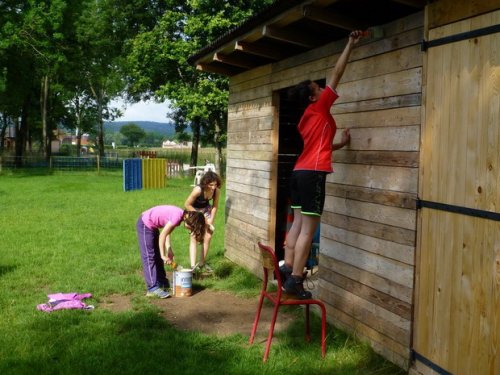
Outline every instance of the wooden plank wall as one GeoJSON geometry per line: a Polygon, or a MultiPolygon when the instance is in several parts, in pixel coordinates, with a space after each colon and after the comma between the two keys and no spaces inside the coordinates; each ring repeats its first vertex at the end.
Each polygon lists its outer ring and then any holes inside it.
{"type": "MultiPolygon", "coordinates": [[[[500,357],[498,353],[500,338],[500,222],[430,209],[422,209],[418,266],[415,313],[414,349],[424,357],[453,374],[500,374],[500,357]]],[[[428,50],[426,96],[426,118],[423,134],[420,196],[425,200],[500,213],[500,128],[500,34],[497,33],[447,44],[428,50]]],[[[500,10],[492,12],[429,30],[429,40],[445,37],[500,24],[500,10]]],[[[417,361],[416,367],[420,373],[428,375],[435,373],[417,361]]]]}
{"type": "Polygon", "coordinates": [[[354,332],[371,343],[375,350],[407,369],[410,351],[416,223],[416,208],[415,202],[418,184],[418,168],[421,118],[422,53],[418,44],[423,37],[422,18],[417,23],[403,22],[401,29],[393,30],[384,27],[385,40],[380,43],[390,43],[394,40],[406,40],[408,45],[366,58],[348,67],[343,82],[339,87],[340,97],[333,110],[338,126],[351,128],[352,141],[349,148],[338,150],[333,157],[335,172],[328,177],[327,194],[321,230],[320,295],[329,305],[329,317],[340,326],[354,332]]]}
{"type": "MultiPolygon", "coordinates": [[[[334,174],[328,175],[327,194],[321,230],[320,282],[316,293],[326,302],[329,321],[370,342],[374,349],[395,363],[407,368],[409,359],[416,221],[415,201],[417,189],[421,111],[422,54],[419,44],[423,37],[423,14],[419,13],[383,26],[384,38],[364,40],[355,49],[338,90],[340,97],[332,110],[340,130],[347,127],[351,128],[352,141],[348,149],[337,151],[334,156],[334,174]]],[[[231,79],[228,117],[226,238],[225,243],[227,257],[260,275],[261,271],[256,242],[274,243],[278,117],[279,104],[275,98],[276,91],[291,86],[307,78],[322,79],[333,66],[346,42],[342,40],[302,55],[244,73],[231,79]]]]}

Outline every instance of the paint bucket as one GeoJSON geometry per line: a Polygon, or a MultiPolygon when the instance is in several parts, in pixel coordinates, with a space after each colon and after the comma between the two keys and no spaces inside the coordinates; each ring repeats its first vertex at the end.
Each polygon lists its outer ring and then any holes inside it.
{"type": "Polygon", "coordinates": [[[192,295],[192,269],[180,269],[182,270],[177,270],[173,272],[173,286],[174,296],[179,297],[186,297],[192,295]]]}

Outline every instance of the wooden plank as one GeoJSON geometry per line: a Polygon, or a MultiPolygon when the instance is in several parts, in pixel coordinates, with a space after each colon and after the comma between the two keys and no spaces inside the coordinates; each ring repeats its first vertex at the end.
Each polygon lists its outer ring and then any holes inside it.
{"type": "Polygon", "coordinates": [[[249,182],[253,181],[250,179],[254,178],[258,180],[270,180],[270,172],[266,171],[253,170],[249,169],[245,169],[229,167],[227,170],[227,178],[232,178],[241,179],[245,180],[250,178],[249,182]]]}
{"type": "MultiPolygon", "coordinates": [[[[342,81],[346,82],[381,75],[394,73],[399,71],[422,66],[422,54],[417,47],[422,37],[420,32],[410,31],[410,39],[399,45],[402,40],[398,37],[390,37],[377,42],[365,45],[359,45],[352,51],[348,67],[343,76],[342,81]],[[403,52],[398,50],[406,50],[403,52]]],[[[320,79],[325,78],[328,72],[334,67],[344,47],[345,41],[335,54],[331,52],[336,50],[328,45],[320,49],[314,50],[306,54],[294,57],[294,64],[285,64],[281,62],[276,64],[275,74],[272,82],[275,88],[281,88],[293,85],[305,79],[320,79]],[[308,60],[303,62],[300,60],[308,60]],[[300,65],[301,69],[297,69],[300,65]]]]}
{"type": "MultiPolygon", "coordinates": [[[[268,220],[270,213],[270,200],[261,197],[257,197],[227,189],[226,197],[226,213],[231,212],[231,214],[238,215],[241,219],[242,215],[251,215],[251,217],[245,220],[252,223],[255,218],[259,218],[261,220],[268,220]]],[[[263,224],[260,227],[265,228],[263,224]]]]}
{"type": "Polygon", "coordinates": [[[426,235],[421,235],[420,258],[420,262],[417,266],[419,277],[419,284],[418,289],[419,291],[417,309],[415,315],[413,345],[414,349],[425,357],[430,359],[431,349],[432,343],[431,339],[432,333],[432,326],[431,317],[433,316],[435,283],[434,279],[435,273],[434,271],[435,263],[431,242],[436,238],[431,236],[431,231],[437,224],[434,216],[431,216],[431,210],[422,209],[422,233],[426,235]]]}
{"type": "Polygon", "coordinates": [[[355,81],[340,83],[337,90],[340,95],[336,102],[339,104],[349,102],[365,100],[418,93],[421,93],[422,69],[423,68],[419,67],[381,76],[372,77],[355,81]]]}
{"type": "Polygon", "coordinates": [[[333,241],[326,238],[322,238],[320,248],[321,253],[325,255],[356,267],[386,278],[406,287],[413,288],[413,267],[409,265],[386,258],[364,251],[355,247],[333,241]]]}
{"type": "Polygon", "coordinates": [[[353,217],[374,222],[411,230],[416,230],[416,214],[414,210],[385,206],[371,203],[342,199],[331,196],[326,196],[325,205],[324,210],[330,212],[353,217]]]}
{"type": "Polygon", "coordinates": [[[253,197],[257,197],[270,198],[270,192],[269,187],[263,187],[263,188],[252,185],[248,185],[232,181],[226,181],[226,189],[229,190],[239,192],[253,197]]]}
{"type": "MultiPolygon", "coordinates": [[[[442,81],[440,85],[430,88],[429,94],[433,98],[427,116],[429,125],[424,133],[423,147],[426,155],[424,171],[422,175],[422,197],[425,199],[486,210],[499,210],[499,193],[498,174],[493,166],[498,162],[498,128],[500,103],[498,97],[499,76],[493,51],[498,51],[499,40],[493,36],[483,36],[472,43],[464,41],[441,47],[428,56],[436,61],[428,75],[442,81]],[[464,106],[460,100],[448,101],[446,95],[441,95],[441,91],[446,87],[448,81],[446,73],[456,77],[450,89],[465,93],[459,98],[469,104],[464,106]],[[450,164],[460,165],[461,168],[449,169],[450,164]],[[453,195],[446,189],[447,185],[454,188],[453,195]],[[432,163],[433,160],[442,160],[441,164],[432,163]],[[477,108],[488,108],[488,111],[478,111],[477,108]],[[469,134],[463,138],[461,134],[469,134]]],[[[455,32],[464,31],[464,24],[471,24],[461,22],[455,32]]],[[[446,31],[454,32],[449,25],[446,31]]]]}
{"type": "MultiPolygon", "coordinates": [[[[339,56],[334,56],[321,59],[315,59],[310,63],[303,65],[297,65],[278,74],[279,68],[274,72],[273,77],[280,81],[274,81],[267,84],[258,86],[256,81],[253,85],[247,83],[244,87],[234,88],[234,93],[231,94],[230,102],[232,103],[253,100],[269,96],[271,92],[292,86],[306,79],[312,79],[314,80],[323,79],[333,67],[339,56]]],[[[421,53],[418,46],[412,46],[406,51],[395,51],[389,54],[394,56],[387,56],[384,54],[368,59],[357,61],[350,61],[349,68],[344,75],[342,82],[359,81],[364,81],[373,77],[388,75],[396,75],[391,80],[395,80],[395,83],[399,79],[397,73],[419,68],[422,64],[422,60],[421,53]]],[[[398,94],[387,95],[394,96],[398,94]]]]}
{"type": "Polygon", "coordinates": [[[242,41],[236,41],[234,49],[249,54],[262,57],[273,60],[280,60],[286,56],[281,50],[270,47],[242,41]]]}
{"type": "Polygon", "coordinates": [[[406,167],[417,168],[419,164],[419,152],[395,151],[364,151],[344,149],[340,149],[335,151],[332,157],[332,162],[346,164],[364,164],[385,166],[394,167],[406,167]]]}
{"type": "Polygon", "coordinates": [[[255,161],[251,160],[233,159],[228,159],[227,162],[227,167],[231,167],[245,169],[251,169],[269,172],[271,171],[271,162],[269,161],[255,161]]]}
{"type": "Polygon", "coordinates": [[[323,23],[332,26],[342,28],[349,31],[358,29],[360,24],[359,20],[355,18],[351,18],[345,15],[339,15],[338,13],[327,10],[316,6],[310,5],[306,5],[303,9],[303,13],[305,18],[317,22],[323,23]]]}
{"type": "Polygon", "coordinates": [[[350,315],[345,313],[329,302],[327,302],[331,299],[326,296],[331,292],[322,288],[320,291],[320,299],[324,301],[327,306],[327,314],[329,321],[333,321],[335,325],[361,339],[365,339],[371,343],[379,343],[381,348],[382,347],[386,348],[404,358],[409,358],[409,351],[408,347],[383,334],[364,322],[356,319],[350,315]]]}
{"type": "Polygon", "coordinates": [[[228,109],[228,123],[236,119],[259,117],[272,116],[275,110],[272,105],[272,97],[264,97],[255,100],[242,102],[233,102],[229,98],[228,109]]]}
{"type": "MultiPolygon", "coordinates": [[[[274,113],[273,123],[278,125],[273,128],[274,132],[272,133],[273,153],[271,173],[270,200],[270,207],[273,207],[268,223],[269,227],[269,236],[273,244],[276,244],[277,234],[277,223],[282,219],[277,216],[277,210],[276,210],[278,198],[278,176],[279,172],[278,169],[279,165],[278,160],[280,132],[279,124],[280,120],[279,110],[275,110],[274,113]]],[[[280,96],[278,92],[273,92],[273,105],[277,108],[279,108],[280,100],[280,96]]]]}
{"type": "MultiPolygon", "coordinates": [[[[361,54],[362,50],[356,50],[352,59],[363,57],[363,59],[350,62],[342,78],[342,82],[347,82],[376,76],[389,75],[396,72],[421,67],[423,63],[423,53],[416,37],[411,43],[418,43],[400,49],[388,50],[380,55],[378,51],[373,51],[373,55],[363,56],[355,56],[361,54]]],[[[337,60],[332,61],[335,57],[329,57],[331,62],[330,66],[334,66],[337,60]]],[[[422,29],[418,31],[419,38],[421,38],[422,29]]],[[[384,47],[388,40],[384,38],[384,47]]],[[[411,33],[416,36],[416,32],[411,33]]],[[[382,41],[377,43],[382,44],[382,41]]]]}
{"type": "Polygon", "coordinates": [[[327,211],[322,214],[322,222],[336,227],[345,229],[350,231],[364,234],[373,237],[378,238],[405,245],[411,246],[415,246],[415,230],[410,230],[381,223],[360,219],[327,211]]]}
{"type": "Polygon", "coordinates": [[[230,132],[251,131],[271,130],[273,127],[273,118],[270,116],[265,116],[261,117],[253,118],[231,119],[230,132]]]}
{"type": "Polygon", "coordinates": [[[334,163],[334,173],[327,176],[327,182],[332,183],[338,183],[384,190],[389,190],[403,192],[416,193],[418,180],[418,170],[414,168],[393,167],[383,166],[352,164],[334,163]]]}
{"type": "Polygon", "coordinates": [[[334,184],[326,184],[326,194],[342,198],[349,199],[397,207],[412,209],[416,209],[416,202],[417,196],[413,193],[404,193],[367,188],[346,185],[334,184]]]}
{"type": "Polygon", "coordinates": [[[234,86],[246,81],[250,81],[262,77],[269,76],[272,72],[272,68],[271,64],[267,64],[269,65],[264,65],[237,75],[230,78],[230,87],[234,86]]]}
{"type": "Polygon", "coordinates": [[[333,114],[338,128],[371,128],[421,125],[421,108],[417,106],[413,107],[402,107],[371,111],[348,113],[337,113],[336,109],[336,105],[333,106],[333,114]]]}
{"type": "Polygon", "coordinates": [[[344,276],[379,292],[392,297],[396,300],[400,300],[403,304],[400,308],[404,310],[406,306],[411,306],[413,295],[412,288],[406,287],[384,277],[379,276],[336,259],[329,257],[324,254],[320,254],[319,265],[319,272],[326,272],[324,269],[330,270],[336,273],[344,276]]]}
{"type": "Polygon", "coordinates": [[[264,161],[268,161],[272,160],[273,156],[273,152],[267,150],[263,151],[259,150],[238,150],[240,151],[233,150],[229,150],[227,154],[227,158],[244,160],[248,159],[251,160],[264,161]]]}
{"type": "MultiPolygon", "coordinates": [[[[413,126],[374,128],[352,128],[350,132],[351,138],[348,148],[351,150],[369,150],[392,151],[419,151],[420,127],[418,124],[413,126]]],[[[340,143],[342,133],[338,130],[334,143],[340,143]]]]}
{"type": "Polygon", "coordinates": [[[429,20],[429,28],[433,28],[445,25],[457,21],[468,18],[491,11],[497,10],[499,6],[498,0],[490,0],[472,1],[462,0],[458,1],[448,0],[442,0],[430,3],[428,6],[429,20]]]}
{"type": "Polygon", "coordinates": [[[412,94],[393,96],[395,97],[386,97],[343,103],[336,103],[332,108],[332,112],[334,116],[341,113],[348,113],[379,110],[403,107],[421,106],[421,93],[412,93],[412,94]]]}
{"type": "Polygon", "coordinates": [[[225,250],[226,248],[225,256],[232,261],[237,264],[247,269],[254,274],[261,277],[262,271],[262,267],[261,262],[252,248],[248,248],[244,247],[240,244],[236,245],[236,244],[230,242],[226,238],[226,243],[225,250]]]}
{"type": "Polygon", "coordinates": [[[268,151],[272,150],[272,145],[270,144],[247,144],[249,145],[243,144],[228,144],[226,148],[228,155],[233,151],[240,151],[244,150],[253,151],[268,151]]]}
{"type": "Polygon", "coordinates": [[[239,226],[242,230],[242,231],[246,232],[255,236],[256,241],[261,240],[267,240],[267,226],[261,224],[265,221],[256,218],[249,215],[242,215],[244,214],[238,215],[237,211],[233,211],[233,215],[227,218],[226,223],[230,224],[234,226],[239,226]],[[245,220],[252,221],[252,223],[250,223],[239,219],[244,216],[245,220]]]}
{"type": "MultiPolygon", "coordinates": [[[[260,178],[254,175],[249,174],[237,173],[229,173],[229,170],[227,174],[226,181],[236,182],[247,185],[251,185],[264,188],[270,188],[270,177],[264,178],[260,178]]],[[[243,170],[231,168],[231,171],[246,171],[243,170]]],[[[269,174],[268,172],[264,172],[264,174],[269,174]]]]}
{"type": "MultiPolygon", "coordinates": [[[[231,238],[236,241],[236,236],[239,241],[248,249],[252,251],[254,250],[258,252],[258,250],[253,248],[257,245],[258,240],[256,240],[256,234],[245,231],[243,227],[238,226],[238,220],[230,224],[227,224],[226,228],[226,232],[229,236],[231,238]],[[235,236],[233,237],[230,236],[235,236]]],[[[235,214],[239,215],[246,221],[244,214],[237,213],[235,214]]],[[[265,238],[259,239],[263,241],[269,241],[265,238]]],[[[235,242],[239,244],[240,242],[235,242]]]]}
{"type": "Polygon", "coordinates": [[[271,143],[271,130],[264,130],[266,131],[252,132],[248,131],[244,132],[227,132],[227,143],[240,143],[247,144],[258,143],[256,144],[265,143],[271,143]]]}
{"type": "MultiPolygon", "coordinates": [[[[352,51],[350,61],[358,60],[385,53],[420,43],[423,33],[422,25],[423,21],[422,12],[409,17],[408,20],[412,17],[414,22],[408,23],[408,29],[405,25],[405,19],[401,19],[393,23],[383,26],[382,28],[386,37],[381,40],[373,41],[368,39],[360,41],[357,47],[352,51]]],[[[302,65],[305,66],[312,61],[314,62],[333,55],[339,55],[345,46],[346,40],[336,41],[306,53],[282,60],[274,65],[273,63],[274,72],[281,72],[283,75],[287,69],[302,65]]],[[[338,58],[332,58],[330,66],[334,66],[338,58]]],[[[290,76],[286,75],[282,78],[286,79],[290,76]]],[[[300,82],[299,78],[296,82],[300,82]]]]}
{"type": "Polygon", "coordinates": [[[354,294],[399,316],[408,321],[412,321],[412,312],[411,303],[407,303],[375,289],[369,285],[364,284],[335,272],[328,265],[332,266],[331,264],[322,265],[321,272],[321,281],[325,281],[337,287],[350,291],[354,294]]]}
{"type": "MultiPolygon", "coordinates": [[[[339,57],[340,53],[332,56],[328,55],[322,59],[316,58],[310,62],[303,64],[298,64],[281,71],[277,67],[273,72],[270,80],[269,77],[263,77],[237,85],[231,86],[230,97],[230,103],[243,102],[269,96],[270,92],[292,86],[301,81],[307,79],[319,79],[324,78],[328,71],[332,69],[339,57]]],[[[417,68],[422,66],[422,53],[418,44],[416,44],[405,48],[386,51],[386,53],[380,53],[380,51],[372,50],[373,57],[369,54],[359,52],[358,58],[353,58],[343,77],[344,82],[391,74],[397,72],[417,68]]],[[[414,42],[417,43],[421,40],[421,37],[414,42]]],[[[357,48],[369,48],[361,46],[357,48]]],[[[332,51],[326,47],[323,47],[329,51],[332,51]]],[[[354,50],[352,55],[355,55],[354,50]]]]}
{"type": "Polygon", "coordinates": [[[322,291],[321,296],[328,296],[328,302],[333,305],[338,309],[373,328],[397,342],[408,347],[410,343],[410,321],[362,298],[354,294],[347,290],[341,288],[324,280],[320,280],[322,291]]]}
{"type": "Polygon", "coordinates": [[[251,177],[247,177],[246,179],[242,179],[235,176],[228,176],[226,180],[226,185],[228,189],[234,192],[239,192],[244,194],[248,196],[257,196],[263,198],[269,197],[270,183],[270,179],[258,179],[251,177]],[[251,191],[253,187],[255,187],[255,191],[251,191]]]}
{"type": "Polygon", "coordinates": [[[351,232],[344,229],[336,228],[326,224],[321,225],[321,239],[325,238],[334,241],[338,242],[361,249],[370,253],[380,255],[409,265],[414,266],[414,248],[411,246],[407,246],[380,239],[375,238],[354,232],[351,232]]]}

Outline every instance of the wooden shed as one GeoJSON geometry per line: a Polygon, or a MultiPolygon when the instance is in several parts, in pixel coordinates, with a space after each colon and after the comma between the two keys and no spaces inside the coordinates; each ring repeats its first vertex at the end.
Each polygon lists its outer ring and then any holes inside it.
{"type": "Polygon", "coordinates": [[[193,55],[189,61],[202,70],[230,76],[228,119],[226,229],[225,247],[227,257],[260,275],[257,241],[273,245],[280,254],[286,226],[288,179],[299,149],[295,127],[300,113],[286,101],[286,89],[305,79],[324,80],[343,48],[350,29],[369,29],[371,34],[356,46],[338,89],[340,97],[331,110],[339,128],[351,128],[351,145],[333,153],[334,172],[327,178],[327,194],[320,235],[319,284],[313,292],[327,304],[329,322],[369,342],[377,352],[414,374],[500,374],[500,33],[500,4],[498,0],[378,0],[279,1],[193,55]]]}

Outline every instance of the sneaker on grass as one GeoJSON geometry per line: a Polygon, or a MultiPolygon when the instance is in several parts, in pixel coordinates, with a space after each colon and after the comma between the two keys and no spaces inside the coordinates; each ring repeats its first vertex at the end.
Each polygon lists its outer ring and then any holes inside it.
{"type": "Polygon", "coordinates": [[[148,297],[153,297],[162,298],[162,299],[170,297],[170,294],[166,291],[163,289],[159,287],[156,288],[148,291],[146,295],[148,297]]]}

